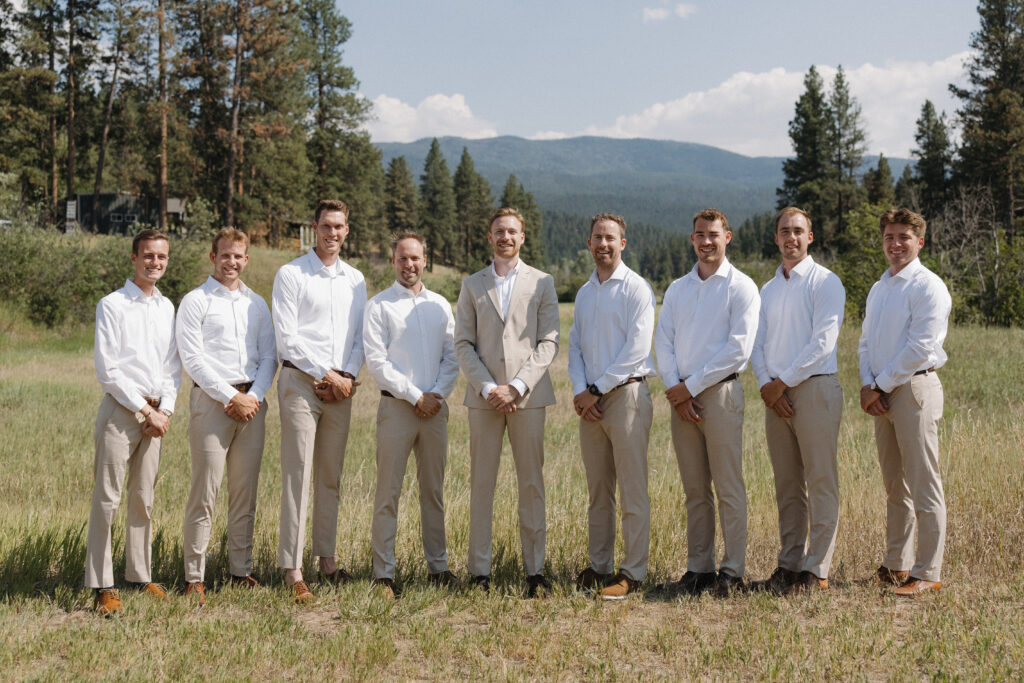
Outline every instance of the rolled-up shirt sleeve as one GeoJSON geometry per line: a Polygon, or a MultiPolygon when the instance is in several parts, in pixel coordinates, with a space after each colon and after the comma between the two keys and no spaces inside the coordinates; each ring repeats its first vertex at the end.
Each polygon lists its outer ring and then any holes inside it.
{"type": "Polygon", "coordinates": [[[94,350],[94,363],[98,380],[104,392],[111,395],[119,404],[134,412],[139,412],[147,402],[140,388],[132,381],[120,372],[118,361],[120,354],[123,326],[120,319],[120,314],[107,298],[103,298],[97,306],[95,325],[94,350]]]}
{"type": "Polygon", "coordinates": [[[646,282],[637,277],[626,291],[629,315],[625,327],[625,342],[612,363],[594,383],[601,392],[605,393],[622,384],[635,374],[637,367],[641,367],[650,356],[655,327],[655,304],[653,291],[646,282]]]}

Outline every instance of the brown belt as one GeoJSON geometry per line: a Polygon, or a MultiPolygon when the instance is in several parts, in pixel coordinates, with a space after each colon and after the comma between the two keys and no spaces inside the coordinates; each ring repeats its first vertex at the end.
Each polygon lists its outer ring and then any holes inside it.
{"type": "MultiPolygon", "coordinates": [[[[249,381],[245,382],[231,385],[233,388],[242,393],[247,393],[253,386],[254,382],[249,381]]],[[[199,387],[198,383],[194,382],[194,387],[199,387]]]]}

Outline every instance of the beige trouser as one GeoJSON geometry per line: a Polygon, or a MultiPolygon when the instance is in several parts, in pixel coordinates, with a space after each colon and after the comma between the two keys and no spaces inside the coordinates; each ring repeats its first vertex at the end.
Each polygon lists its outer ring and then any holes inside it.
{"type": "Polygon", "coordinates": [[[279,534],[278,566],[285,569],[301,569],[311,478],[314,486],[313,507],[312,553],[315,557],[335,557],[340,495],[339,489],[350,422],[352,399],[347,399],[329,403],[320,401],[315,394],[313,378],[294,368],[282,367],[277,381],[281,422],[281,457],[282,479],[281,514],[279,534]]]}
{"type": "Polygon", "coordinates": [[[249,576],[252,568],[252,550],[259,477],[263,451],[267,407],[264,401],[253,419],[248,422],[236,421],[224,412],[224,406],[198,387],[193,387],[190,396],[190,417],[189,436],[191,459],[191,487],[185,513],[183,547],[186,582],[200,582],[204,581],[206,553],[209,542],[213,513],[226,466],[228,474],[228,509],[227,532],[230,573],[235,576],[249,576]]]}
{"type": "Polygon", "coordinates": [[[828,577],[835,544],[839,510],[839,493],[837,459],[837,443],[843,404],[842,388],[835,374],[812,377],[785,392],[793,405],[794,417],[782,418],[766,407],[765,426],[767,442],[774,475],[781,547],[777,566],[796,572],[809,571],[819,578],[828,577]]]}
{"type": "Polygon", "coordinates": [[[681,420],[673,409],[671,421],[672,438],[686,498],[688,555],[687,571],[706,573],[715,571],[715,494],[717,494],[724,548],[720,571],[738,578],[744,577],[747,523],[746,514],[746,494],[742,471],[742,431],[744,411],[744,395],[741,382],[737,379],[713,385],[695,397],[703,407],[701,422],[691,423],[681,420]]]}
{"type": "Polygon", "coordinates": [[[413,406],[405,400],[382,396],[378,407],[377,420],[377,477],[371,533],[373,553],[373,578],[395,578],[395,545],[398,506],[410,449],[415,453],[420,496],[420,508],[422,543],[429,573],[435,574],[449,569],[445,533],[443,490],[447,450],[448,405],[443,403],[439,413],[430,419],[417,416],[413,406]]]}
{"type": "Polygon", "coordinates": [[[946,511],[938,459],[938,436],[937,421],[941,418],[944,400],[942,387],[937,375],[933,373],[913,376],[909,382],[896,388],[886,396],[889,407],[887,413],[875,419],[875,435],[881,472],[887,495],[887,547],[884,564],[889,569],[903,571],[909,569],[912,577],[929,581],[939,581],[944,549],[946,511]],[[914,552],[915,525],[918,533],[916,563],[914,552]]]}
{"type": "Polygon", "coordinates": [[[654,408],[646,382],[635,382],[613,389],[598,401],[604,413],[599,422],[579,421],[581,451],[587,478],[589,498],[588,520],[589,558],[593,569],[603,575],[614,571],[614,550],[616,531],[615,504],[615,489],[618,484],[625,554],[618,571],[636,581],[643,581],[647,576],[650,536],[650,510],[647,453],[654,408]]]}
{"type": "Polygon", "coordinates": [[[95,426],[94,488],[90,515],[85,566],[85,586],[92,588],[105,588],[114,586],[111,546],[111,525],[123,493],[127,497],[125,550],[126,558],[125,579],[130,582],[147,583],[151,581],[152,508],[162,439],[145,436],[136,415],[107,394],[102,399],[95,426]]]}
{"type": "Polygon", "coordinates": [[[525,571],[528,576],[541,573],[544,565],[546,524],[545,513],[545,491],[543,477],[545,408],[521,409],[507,415],[496,410],[469,408],[471,473],[470,532],[467,569],[472,576],[489,576],[491,571],[493,505],[504,434],[507,429],[517,476],[520,537],[525,571]]]}

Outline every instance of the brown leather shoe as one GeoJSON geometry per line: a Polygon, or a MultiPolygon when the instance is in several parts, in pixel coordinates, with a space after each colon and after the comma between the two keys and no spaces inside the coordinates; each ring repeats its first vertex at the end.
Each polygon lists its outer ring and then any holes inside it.
{"type": "Polygon", "coordinates": [[[902,586],[910,577],[909,571],[896,570],[892,570],[882,565],[876,571],[876,577],[877,583],[883,585],[902,586]]]}
{"type": "Polygon", "coordinates": [[[320,574],[321,582],[325,582],[337,586],[349,583],[353,581],[353,577],[343,569],[337,568],[335,571],[328,574],[320,574]]]}
{"type": "Polygon", "coordinates": [[[446,588],[452,590],[460,590],[463,586],[461,581],[449,570],[445,570],[437,573],[428,574],[428,583],[434,586],[446,588]]]}
{"type": "Polygon", "coordinates": [[[197,603],[200,606],[205,605],[205,585],[201,582],[187,582],[184,594],[187,597],[191,595],[195,595],[199,597],[197,603]]]}
{"type": "Polygon", "coordinates": [[[167,597],[166,591],[158,584],[151,582],[140,587],[140,592],[146,593],[155,598],[163,599],[167,597]]]}
{"type": "Polygon", "coordinates": [[[828,590],[829,586],[827,578],[820,578],[809,571],[801,571],[794,583],[793,583],[783,591],[783,595],[809,594],[828,590]]]}
{"type": "Polygon", "coordinates": [[[262,586],[255,578],[250,575],[244,576],[238,576],[232,575],[230,581],[230,585],[235,588],[239,588],[252,589],[261,588],[262,586]]]}
{"type": "Polygon", "coordinates": [[[111,588],[109,589],[100,589],[95,591],[94,598],[94,609],[102,616],[109,616],[119,611],[122,604],[120,600],[118,590],[111,588]]]}
{"type": "Polygon", "coordinates": [[[606,586],[610,578],[609,574],[602,574],[598,572],[591,567],[586,567],[577,577],[575,581],[575,586],[581,590],[589,590],[600,589],[606,586]]]}
{"type": "Polygon", "coordinates": [[[611,580],[608,585],[599,591],[600,598],[607,600],[620,600],[625,598],[629,595],[639,591],[640,582],[632,579],[619,572],[611,580]]]}
{"type": "Polygon", "coordinates": [[[941,588],[941,581],[930,581],[909,577],[905,583],[894,590],[895,595],[902,597],[916,597],[931,591],[939,591],[941,588]]]}
{"type": "Polygon", "coordinates": [[[800,573],[780,567],[777,567],[768,579],[760,581],[751,582],[749,586],[750,590],[756,592],[770,592],[776,594],[782,594],[800,579],[800,573]]]}
{"type": "Polygon", "coordinates": [[[389,578],[374,578],[371,583],[372,586],[378,594],[386,600],[394,600],[398,597],[399,591],[393,580],[389,578]]]}
{"type": "Polygon", "coordinates": [[[295,602],[301,604],[307,603],[311,604],[315,602],[315,597],[309,588],[305,581],[298,581],[292,586],[295,602]]]}

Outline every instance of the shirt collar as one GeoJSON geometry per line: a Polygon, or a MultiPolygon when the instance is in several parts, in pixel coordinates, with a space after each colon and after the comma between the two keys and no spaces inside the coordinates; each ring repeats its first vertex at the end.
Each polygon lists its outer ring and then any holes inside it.
{"type": "MultiPolygon", "coordinates": [[[[139,299],[148,300],[149,298],[130,278],[126,280],[125,289],[129,297],[133,299],[139,299]]],[[[158,300],[163,297],[159,290],[154,285],[153,301],[158,300]]]]}
{"type": "Polygon", "coordinates": [[[344,275],[345,273],[343,266],[343,262],[339,255],[333,266],[326,266],[316,253],[314,248],[310,248],[308,255],[309,263],[314,273],[319,272],[323,270],[336,275],[344,275]]]}
{"type": "Polygon", "coordinates": [[[916,273],[919,269],[924,268],[919,259],[920,258],[916,258],[896,274],[892,274],[890,269],[886,269],[886,270],[882,277],[887,280],[891,278],[898,278],[906,280],[910,280],[916,273]]]}
{"type": "MultiPolygon", "coordinates": [[[[613,280],[624,280],[629,270],[624,261],[621,261],[617,267],[605,282],[613,280]]],[[[602,284],[599,280],[596,268],[592,272],[590,279],[595,285],[599,286],[602,284]]]]}
{"type": "Polygon", "coordinates": [[[240,281],[237,289],[233,291],[223,284],[218,281],[210,274],[204,286],[208,292],[226,295],[230,296],[235,294],[242,295],[247,295],[249,290],[245,283],[240,281]]]}
{"type": "MultiPolygon", "coordinates": [[[[802,278],[806,276],[814,266],[813,258],[809,255],[808,255],[790,270],[790,276],[796,275],[802,278]]],[[[786,280],[786,277],[783,273],[783,267],[781,264],[777,270],[778,276],[786,280]]]]}
{"type": "Polygon", "coordinates": [[[407,288],[396,280],[391,287],[391,288],[396,295],[400,297],[413,298],[417,298],[426,295],[429,290],[424,284],[418,294],[407,288]]]}
{"type": "Polygon", "coordinates": [[[705,280],[701,280],[699,273],[699,263],[696,263],[688,275],[693,277],[697,281],[702,283],[710,281],[714,278],[718,277],[727,278],[731,275],[732,266],[727,257],[724,257],[722,263],[715,272],[705,280]]]}
{"type": "Polygon", "coordinates": [[[492,274],[495,279],[506,279],[513,276],[517,275],[520,269],[523,260],[517,257],[516,264],[509,272],[506,276],[499,276],[496,271],[494,264],[492,260],[491,267],[492,274]]]}

